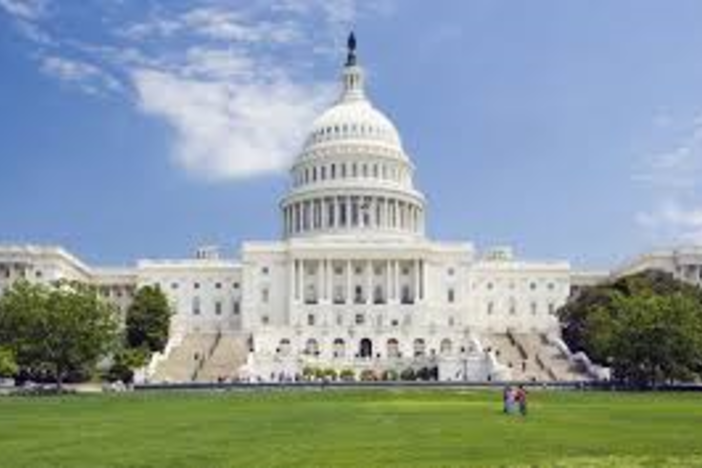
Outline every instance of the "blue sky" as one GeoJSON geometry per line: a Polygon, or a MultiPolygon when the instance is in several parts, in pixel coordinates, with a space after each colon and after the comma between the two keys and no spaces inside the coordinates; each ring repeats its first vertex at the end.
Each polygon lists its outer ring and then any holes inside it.
{"type": "Polygon", "coordinates": [[[437,239],[474,241],[479,248],[511,243],[523,257],[566,259],[581,267],[609,267],[650,247],[702,241],[702,1],[691,0],[547,1],[472,0],[468,1],[330,0],[193,0],[174,2],[163,0],[0,0],[0,242],[59,243],[93,264],[128,264],[141,257],[187,257],[196,245],[217,243],[232,257],[243,240],[277,239],[280,227],[277,203],[287,186],[286,171],[313,117],[333,98],[348,29],[358,32],[360,61],[367,68],[370,96],[394,120],[417,167],[417,183],[429,198],[429,233],[437,239]]]}

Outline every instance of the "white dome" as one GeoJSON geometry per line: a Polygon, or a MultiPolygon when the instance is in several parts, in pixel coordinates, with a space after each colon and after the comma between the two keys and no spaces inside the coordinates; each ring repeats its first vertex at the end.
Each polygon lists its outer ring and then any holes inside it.
{"type": "Polygon", "coordinates": [[[355,42],[350,41],[347,59],[342,76],[342,92],[338,100],[315,120],[302,150],[291,169],[291,188],[281,202],[284,235],[288,237],[331,236],[353,239],[370,236],[395,240],[421,238],[424,234],[425,198],[413,185],[413,166],[403,149],[398,131],[390,120],[369,101],[365,95],[363,69],[356,63],[355,42]]]}
{"type": "Polygon", "coordinates": [[[377,109],[365,98],[357,99],[343,99],[327,110],[314,121],[305,147],[314,145],[351,139],[364,141],[369,143],[374,142],[387,144],[401,151],[401,141],[397,130],[393,124],[382,112],[377,109]]]}

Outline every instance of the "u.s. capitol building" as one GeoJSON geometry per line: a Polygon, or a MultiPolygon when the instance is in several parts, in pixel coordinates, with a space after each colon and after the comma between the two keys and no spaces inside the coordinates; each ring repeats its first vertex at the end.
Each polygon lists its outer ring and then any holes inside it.
{"type": "Polygon", "coordinates": [[[566,302],[574,286],[601,279],[604,275],[574,273],[567,261],[520,261],[505,247],[479,252],[469,243],[440,242],[425,237],[427,207],[424,195],[414,184],[414,166],[393,123],[370,102],[365,90],[364,73],[356,58],[355,43],[350,43],[338,100],[317,118],[290,172],[290,187],[280,204],[283,238],[275,242],[244,242],[239,259],[222,258],[216,248],[201,248],[193,259],[139,260],[134,268],[99,268],[88,266],[62,248],[24,245],[0,247],[0,293],[19,277],[43,283],[65,278],[96,284],[104,296],[126,310],[138,286],[158,284],[173,304],[171,339],[165,352],[154,357],[144,376],[151,381],[209,381],[225,378],[275,380],[296,378],[306,366],[361,372],[427,368],[436,369],[441,380],[535,379],[540,380],[588,379],[596,368],[583,356],[572,355],[560,339],[556,310],[566,302]]]}

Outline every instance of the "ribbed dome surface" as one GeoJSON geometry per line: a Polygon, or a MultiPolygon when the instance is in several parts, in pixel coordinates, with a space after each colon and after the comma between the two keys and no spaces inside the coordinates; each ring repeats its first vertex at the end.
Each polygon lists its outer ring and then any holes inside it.
{"type": "Polygon", "coordinates": [[[401,151],[401,141],[398,133],[394,125],[382,112],[378,110],[365,98],[359,99],[342,99],[317,118],[313,124],[306,143],[306,147],[329,142],[337,142],[341,140],[362,140],[368,142],[377,142],[389,145],[401,151]]]}

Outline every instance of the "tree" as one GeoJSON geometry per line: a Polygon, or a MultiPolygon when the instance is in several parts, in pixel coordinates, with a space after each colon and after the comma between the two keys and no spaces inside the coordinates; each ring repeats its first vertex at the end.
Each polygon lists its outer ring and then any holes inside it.
{"type": "Polygon", "coordinates": [[[0,300],[0,342],[15,353],[18,365],[31,373],[45,371],[55,380],[60,391],[68,373],[94,369],[97,362],[111,351],[116,341],[118,327],[117,314],[113,306],[101,300],[95,288],[75,283],[62,283],[55,286],[33,285],[26,282],[19,282],[12,286],[0,300]]]}
{"type": "Polygon", "coordinates": [[[165,295],[158,286],[144,286],[137,291],[133,302],[127,311],[126,322],[126,339],[128,348],[144,348],[151,352],[162,352],[165,348],[169,339],[170,318],[174,314],[165,295]]]}
{"type": "Polygon", "coordinates": [[[614,282],[585,289],[580,295],[559,311],[563,327],[563,338],[573,350],[586,352],[594,361],[606,363],[611,366],[614,378],[629,385],[640,387],[651,387],[667,381],[688,381],[702,375],[702,291],[695,287],[674,279],[672,275],[657,271],[649,271],[622,278],[614,282]]]}
{"type": "Polygon", "coordinates": [[[116,352],[113,357],[113,361],[107,373],[107,380],[112,382],[121,381],[125,383],[132,383],[134,379],[134,370],[144,366],[148,361],[148,352],[143,348],[137,348],[135,349],[122,349],[116,352]]]}
{"type": "Polygon", "coordinates": [[[14,376],[18,373],[19,369],[18,365],[17,365],[14,353],[12,350],[5,348],[0,348],[0,377],[8,378],[14,376]]]}

